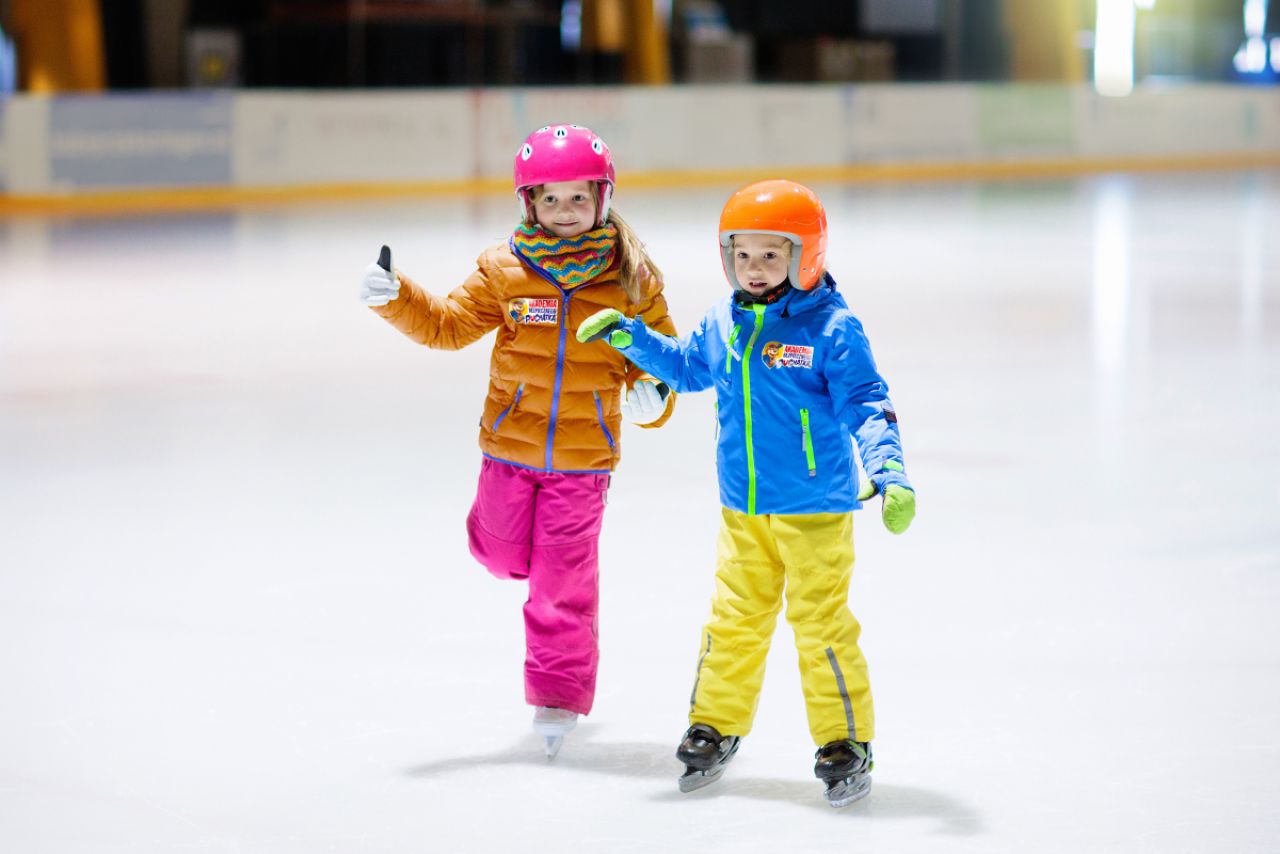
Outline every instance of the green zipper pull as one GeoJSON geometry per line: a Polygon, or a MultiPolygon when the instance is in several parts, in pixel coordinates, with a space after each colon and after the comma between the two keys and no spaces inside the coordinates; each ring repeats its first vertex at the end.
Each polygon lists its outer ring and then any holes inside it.
{"type": "Polygon", "coordinates": [[[727,340],[725,372],[730,374],[731,368],[731,362],[733,354],[733,347],[740,330],[740,326],[735,324],[730,333],[727,340]]]}
{"type": "Polygon", "coordinates": [[[751,353],[763,326],[766,305],[756,303],[753,307],[755,314],[755,319],[753,331],[747,342],[742,358],[743,391],[748,484],[747,513],[752,516],[756,514],[757,481],[754,461],[753,428],[751,407],[750,372],[751,353]]]}
{"type": "Polygon", "coordinates": [[[800,413],[803,436],[803,444],[810,478],[816,476],[816,465],[811,435],[809,413],[808,409],[801,409],[800,413]]]}

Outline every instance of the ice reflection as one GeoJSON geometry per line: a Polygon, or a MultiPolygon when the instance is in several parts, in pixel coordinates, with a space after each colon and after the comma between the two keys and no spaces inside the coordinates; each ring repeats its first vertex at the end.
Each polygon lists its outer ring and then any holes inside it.
{"type": "Polygon", "coordinates": [[[1123,179],[1106,179],[1099,185],[1094,220],[1092,283],[1092,337],[1094,365],[1098,374],[1115,380],[1124,368],[1127,357],[1132,294],[1132,217],[1130,188],[1123,179]]]}
{"type": "Polygon", "coordinates": [[[1243,220],[1241,230],[1240,282],[1240,322],[1241,340],[1247,350],[1261,343],[1262,331],[1264,260],[1264,232],[1266,220],[1266,198],[1262,185],[1253,182],[1246,191],[1243,206],[1243,220]]]}

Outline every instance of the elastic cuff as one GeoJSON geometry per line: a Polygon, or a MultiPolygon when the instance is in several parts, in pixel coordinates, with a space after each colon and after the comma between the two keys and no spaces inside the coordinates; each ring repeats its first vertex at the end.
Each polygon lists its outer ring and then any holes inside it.
{"type": "Polygon", "coordinates": [[[633,346],[634,341],[638,334],[644,334],[640,331],[645,329],[644,324],[637,319],[624,316],[615,330],[610,333],[610,343],[615,349],[624,350],[633,346]],[[625,343],[613,343],[613,336],[619,334],[627,336],[625,343]]]}
{"type": "Polygon", "coordinates": [[[908,479],[904,473],[887,470],[869,477],[875,485],[879,493],[883,494],[889,486],[899,486],[914,491],[908,479]]]}

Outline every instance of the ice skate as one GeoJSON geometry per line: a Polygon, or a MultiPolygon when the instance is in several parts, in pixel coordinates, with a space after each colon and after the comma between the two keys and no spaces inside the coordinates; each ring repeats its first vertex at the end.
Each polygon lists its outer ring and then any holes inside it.
{"type": "Polygon", "coordinates": [[[680,792],[690,792],[712,783],[722,775],[725,766],[739,749],[740,736],[723,736],[713,727],[703,724],[694,724],[687,731],[676,752],[676,758],[686,766],[686,770],[678,780],[680,792]]]}
{"type": "Polygon", "coordinates": [[[533,729],[544,738],[546,754],[548,759],[555,758],[563,743],[564,736],[576,726],[578,718],[578,713],[554,707],[548,707],[538,706],[535,711],[533,722],[533,729]]]}
{"type": "Polygon", "coordinates": [[[870,791],[872,780],[870,774],[874,766],[870,743],[858,742],[846,739],[831,742],[819,748],[815,755],[814,774],[826,784],[825,797],[830,805],[837,808],[846,806],[865,797],[870,791]]]}

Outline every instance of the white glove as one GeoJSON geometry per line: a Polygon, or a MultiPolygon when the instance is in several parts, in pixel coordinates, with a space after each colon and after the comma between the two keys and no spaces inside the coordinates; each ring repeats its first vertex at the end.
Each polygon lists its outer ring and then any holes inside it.
{"type": "Polygon", "coordinates": [[[638,380],[628,392],[621,406],[621,412],[633,423],[640,425],[652,423],[662,416],[666,408],[666,400],[670,393],[670,389],[666,384],[651,380],[638,380]]]}
{"type": "Polygon", "coordinates": [[[360,297],[363,303],[368,306],[382,306],[394,300],[398,297],[400,285],[398,277],[393,270],[388,270],[376,263],[371,263],[365,268],[360,288],[360,297]]]}

